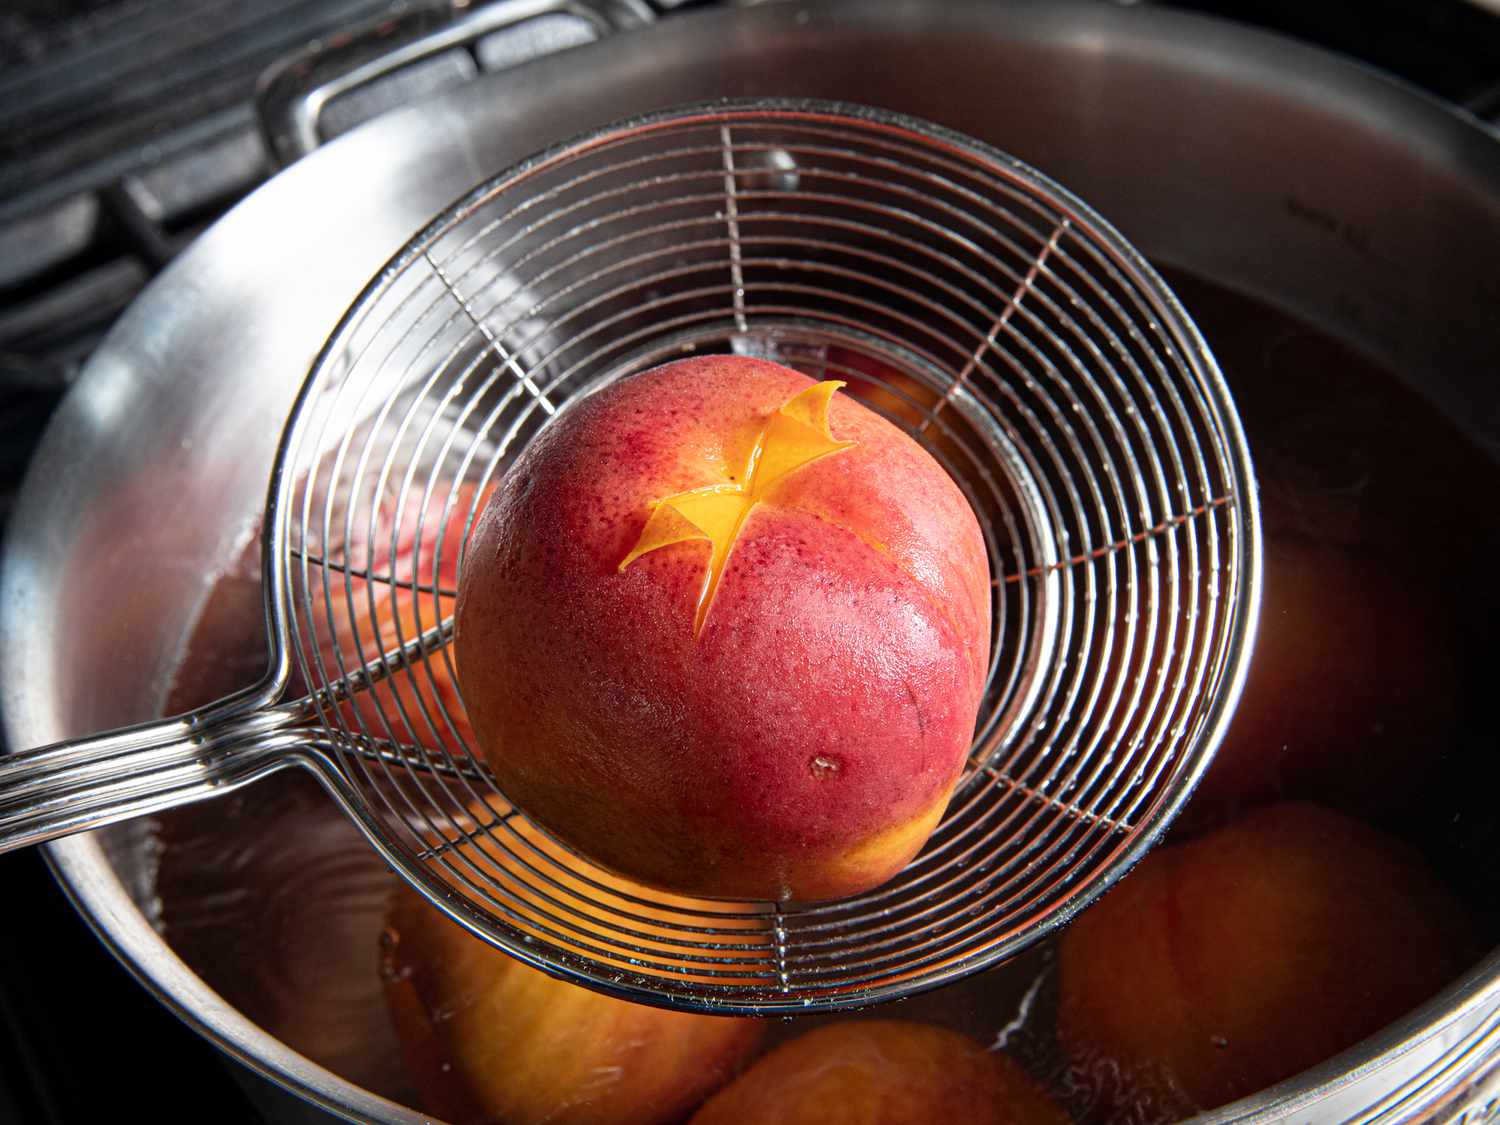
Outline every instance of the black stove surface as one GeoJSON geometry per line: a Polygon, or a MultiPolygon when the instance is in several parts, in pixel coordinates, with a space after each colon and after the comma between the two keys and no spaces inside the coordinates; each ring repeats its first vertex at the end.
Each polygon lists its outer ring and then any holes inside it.
{"type": "Polygon", "coordinates": [[[221,1125],[260,1125],[263,1119],[247,1100],[220,1052],[159,1003],[114,960],[62,893],[38,851],[24,851],[0,857],[0,884],[12,905],[0,933],[0,1121],[8,1125],[58,1125],[110,1121],[141,1114],[160,1122],[212,1121],[221,1125]]]}
{"type": "MultiPolygon", "coordinates": [[[[272,171],[249,106],[256,75],[272,60],[337,27],[409,6],[385,0],[9,0],[0,11],[0,528],[45,421],[110,323],[173,254],[272,171]]],[[[230,1125],[261,1121],[225,1058],[154,999],[120,967],[73,910],[37,851],[0,857],[0,881],[13,903],[0,930],[0,1124],[92,1122],[115,1119],[125,1107],[161,1121],[209,1120],[230,1125]]],[[[1354,56],[1492,118],[1500,115],[1500,16],[1462,0],[1184,0],[1171,4],[1272,28],[1354,56]]],[[[657,0],[660,10],[696,5],[695,0],[657,0]]]]}

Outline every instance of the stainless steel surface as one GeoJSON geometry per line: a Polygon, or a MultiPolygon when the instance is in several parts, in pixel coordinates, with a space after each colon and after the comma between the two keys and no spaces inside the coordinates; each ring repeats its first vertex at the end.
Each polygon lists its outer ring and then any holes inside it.
{"type": "Polygon", "coordinates": [[[473,78],[478,68],[497,69],[652,22],[653,13],[644,0],[492,0],[472,6],[435,4],[368,25],[362,31],[314,46],[281,62],[264,75],[257,94],[257,109],[268,148],[283,165],[292,163],[360,121],[473,78]]]}
{"type": "MultiPolygon", "coordinates": [[[[254,526],[279,424],[320,341],[368,276],[426,220],[473,184],[556,136],[596,126],[613,117],[721,93],[847,97],[926,116],[1011,151],[1081,193],[1151,257],[1259,295],[1357,344],[1409,378],[1493,451],[1500,436],[1493,262],[1500,258],[1500,146],[1479,125],[1369,71],[1304,47],[1213,21],[1144,9],[1061,3],[949,3],[781,5],[670,17],[654,29],[498,76],[357,131],[288,170],[239,207],[161,278],[113,334],[51,431],[13,524],[0,599],[0,621],[12,645],[0,674],[8,736],[31,745],[154,715],[200,593],[254,526]],[[188,518],[165,525],[177,551],[166,568],[132,550],[139,512],[158,513],[165,497],[188,518]],[[221,450],[206,466],[181,455],[180,439],[221,450]],[[184,487],[189,459],[201,469],[205,491],[184,487]],[[138,605],[149,634],[129,627],[138,605]]],[[[1500,1006],[1500,960],[1493,955],[1422,1009],[1327,1064],[1213,1116],[1214,1120],[1335,1120],[1356,1117],[1419,1085],[1429,1119],[1450,1119],[1493,1080],[1497,1060],[1481,1039],[1500,1006]],[[1479,1044],[1456,1072],[1442,1065],[1464,1043],[1479,1044]]],[[[238,1057],[356,1120],[419,1120],[297,1056],[218,999],[163,943],[120,877],[136,885],[142,860],[110,833],[61,841],[47,849],[87,916],[148,986],[238,1057]]]]}
{"type": "Polygon", "coordinates": [[[0,852],[107,825],[228,792],[286,764],[298,741],[275,733],[284,719],[274,713],[246,713],[245,701],[237,699],[197,716],[142,725],[84,740],[11,753],[0,760],[0,852]]]}
{"type": "MultiPolygon", "coordinates": [[[[94,727],[148,720],[160,713],[172,669],[214,575],[256,530],[281,421],[324,336],[365,281],[431,214],[504,163],[473,151],[462,135],[437,123],[418,144],[391,145],[380,135],[352,135],[338,144],[354,163],[329,165],[319,156],[288,170],[236,209],[238,220],[212,230],[160,278],[147,301],[127,313],[54,424],[31,470],[31,480],[56,482],[58,491],[21,500],[10,525],[0,597],[7,628],[23,616],[45,632],[66,628],[89,641],[52,652],[28,647],[4,665],[27,672],[3,697],[8,736],[15,742],[76,736],[94,727]],[[150,590],[120,565],[132,557],[142,564],[141,520],[157,523],[158,581],[150,590]],[[214,497],[191,518],[159,519],[164,508],[181,515],[189,479],[204,483],[214,497]],[[342,206],[326,205],[343,193],[351,167],[381,173],[342,206]],[[275,315],[276,331],[246,313],[274,293],[289,300],[275,315]],[[90,578],[61,557],[74,548],[110,561],[90,578]],[[274,229],[307,256],[297,262],[262,235],[274,229]],[[125,485],[107,505],[95,493],[99,479],[125,485]],[[203,373],[188,392],[181,362],[203,373]],[[48,519],[69,510],[70,534],[48,519]],[[119,441],[134,432],[144,444],[119,441]],[[217,451],[203,464],[201,448],[217,451]]],[[[356,1121],[420,1122],[427,1117],[375,1097],[287,1050],[213,993],[162,942],[95,836],[80,837],[50,853],[61,879],[94,926],[152,990],[241,1061],[356,1121]]]]}

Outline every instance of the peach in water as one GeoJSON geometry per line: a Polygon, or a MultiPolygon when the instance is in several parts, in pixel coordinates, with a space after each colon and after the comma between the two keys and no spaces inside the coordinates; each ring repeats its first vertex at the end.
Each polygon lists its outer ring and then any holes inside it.
{"type": "MultiPolygon", "coordinates": [[[[395,893],[385,932],[383,975],[387,1004],[406,1065],[428,1110],[458,1125],[500,1122],[511,1125],[658,1125],[681,1121],[696,1105],[740,1071],[760,1044],[764,1026],[758,1021],[673,1012],[616,999],[549,977],[473,937],[405,886],[395,893]]],[[[623,895],[643,895],[644,889],[572,859],[522,821],[513,821],[515,836],[483,848],[486,871],[505,880],[513,901],[534,902],[538,887],[580,906],[584,935],[607,941],[610,919],[587,905],[591,882],[623,895]],[[560,887],[537,883],[512,856],[511,847],[561,881],[560,887]],[[560,875],[549,860],[565,861],[568,873],[560,875]]],[[[638,910],[633,927],[652,931],[651,919],[668,913],[638,910]]],[[[710,906],[675,897],[669,905],[690,911],[710,906]]]]}
{"type": "Polygon", "coordinates": [[[1446,740],[1455,721],[1457,672],[1446,618],[1433,574],[1405,560],[1285,538],[1267,540],[1265,590],[1257,645],[1243,695],[1228,732],[1188,810],[1187,823],[1200,826],[1237,808],[1278,798],[1312,799],[1356,813],[1377,814],[1406,801],[1446,740]]]}
{"type": "Polygon", "coordinates": [[[1215,833],[1152,853],[1113,891],[1064,931],[1059,954],[1059,1035],[1084,1075],[1111,1076],[1099,1095],[1105,1119],[1117,1120],[1130,1104],[1142,1118],[1176,1117],[1243,1097],[1346,1049],[1425,1000],[1471,963],[1479,950],[1466,912],[1407,845],[1344,815],[1304,803],[1266,807],[1215,833]]]}
{"type": "Polygon", "coordinates": [[[714,355],[675,362],[601,390],[564,412],[533,441],[497,488],[476,526],[460,575],[455,644],[460,683],[478,741],[506,795],[557,836],[607,867],[654,886],[717,897],[825,899],[853,894],[886,881],[918,851],[942,815],[969,748],[987,670],[991,579],[982,532],[960,489],[914,440],[826,383],[762,360],[714,355]]]}
{"type": "Polygon", "coordinates": [[[484,503],[476,485],[466,483],[453,488],[451,498],[440,488],[423,509],[418,493],[406,499],[399,521],[389,507],[382,507],[369,541],[354,552],[354,568],[347,572],[329,570],[326,592],[316,569],[312,570],[310,631],[315,641],[315,666],[320,677],[333,681],[382,655],[408,649],[411,655],[385,678],[353,695],[342,707],[342,719],[354,733],[401,742],[413,742],[465,755],[474,739],[453,678],[451,658],[435,640],[419,649],[409,648],[453,612],[459,555],[467,513],[484,503]]]}
{"type": "Polygon", "coordinates": [[[691,1125],[991,1125],[1067,1125],[1067,1115],[1012,1060],[951,1030],[915,1022],[885,1020],[836,1023],[819,1028],[775,1049],[707,1102],[692,1119],[691,1125]]]}

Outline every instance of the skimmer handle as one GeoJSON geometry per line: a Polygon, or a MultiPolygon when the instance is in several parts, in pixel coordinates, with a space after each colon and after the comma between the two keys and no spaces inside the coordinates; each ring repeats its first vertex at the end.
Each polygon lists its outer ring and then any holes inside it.
{"type": "Polygon", "coordinates": [[[0,853],[214,796],[254,780],[294,760],[287,752],[297,740],[293,733],[276,730],[285,721],[279,712],[267,711],[229,718],[209,710],[0,757],[0,853]]]}

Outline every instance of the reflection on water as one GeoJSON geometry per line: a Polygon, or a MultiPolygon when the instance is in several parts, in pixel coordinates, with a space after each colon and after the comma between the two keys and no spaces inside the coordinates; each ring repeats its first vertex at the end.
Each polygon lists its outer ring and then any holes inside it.
{"type": "MultiPolygon", "coordinates": [[[[386,1015],[380,982],[378,937],[395,877],[309,775],[287,770],[226,798],[174,811],[155,820],[161,930],[178,954],[232,1005],[301,1054],[373,1092],[404,1102],[412,1099],[386,1015]]],[[[251,550],[220,582],[207,605],[168,706],[176,711],[200,704],[256,680],[266,667],[257,550],[251,550]]]]}

